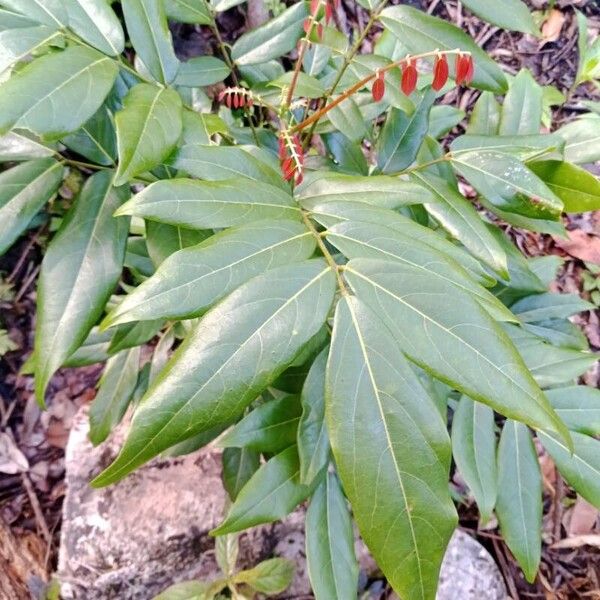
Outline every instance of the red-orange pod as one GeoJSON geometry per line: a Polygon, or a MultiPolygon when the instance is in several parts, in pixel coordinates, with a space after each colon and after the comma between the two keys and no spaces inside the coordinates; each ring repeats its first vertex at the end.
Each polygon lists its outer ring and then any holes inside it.
{"type": "Polygon", "coordinates": [[[469,58],[467,55],[457,54],[455,62],[455,81],[457,85],[462,85],[466,81],[466,77],[469,69],[469,58]]]}
{"type": "Polygon", "coordinates": [[[382,73],[378,73],[378,74],[372,85],[372,96],[375,102],[381,101],[384,95],[385,91],[385,86],[384,77],[382,73]]]}
{"type": "Polygon", "coordinates": [[[412,60],[408,60],[403,66],[402,70],[401,89],[404,94],[408,96],[416,89],[418,78],[418,72],[412,60]]]}
{"type": "Polygon", "coordinates": [[[323,25],[322,23],[318,23],[317,26],[317,37],[319,41],[322,41],[323,39],[324,30],[323,25]]]}
{"type": "Polygon", "coordinates": [[[308,35],[311,29],[311,19],[307,17],[304,21],[303,24],[303,28],[305,33],[308,35]]]}
{"type": "Polygon", "coordinates": [[[326,24],[330,24],[329,23],[333,15],[333,11],[331,3],[327,0],[325,7],[325,18],[326,24]]]}
{"type": "Polygon", "coordinates": [[[315,17],[319,9],[320,1],[321,0],[311,0],[310,10],[312,15],[315,17]]]}
{"type": "Polygon", "coordinates": [[[474,75],[474,61],[472,56],[468,54],[467,58],[467,62],[468,66],[467,71],[465,77],[465,85],[470,85],[473,79],[474,75]]]}
{"type": "Polygon", "coordinates": [[[225,103],[228,108],[231,108],[232,104],[232,97],[230,93],[227,93],[225,97],[225,103]]]}
{"type": "Polygon", "coordinates": [[[433,73],[434,75],[432,84],[432,88],[436,91],[442,90],[448,79],[449,71],[448,63],[445,55],[440,55],[436,60],[434,67],[433,73]]]}

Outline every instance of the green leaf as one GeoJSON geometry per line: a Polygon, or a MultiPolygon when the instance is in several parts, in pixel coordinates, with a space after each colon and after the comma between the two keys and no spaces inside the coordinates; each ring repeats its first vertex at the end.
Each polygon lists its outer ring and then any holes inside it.
{"type": "Polygon", "coordinates": [[[275,453],[295,444],[301,407],[297,397],[287,396],[283,398],[268,401],[254,409],[232,428],[221,437],[218,444],[221,447],[245,447],[265,453],[275,453]]]}
{"type": "Polygon", "coordinates": [[[394,590],[406,600],[432,598],[435,592],[439,570],[445,549],[456,523],[456,513],[448,491],[447,480],[450,457],[449,439],[442,418],[390,334],[376,316],[356,297],[343,297],[337,306],[326,380],[326,409],[328,430],[338,470],[362,537],[394,590]]]}
{"type": "Polygon", "coordinates": [[[0,232],[0,256],[14,243],[27,227],[33,218],[43,206],[56,192],[61,183],[64,169],[63,165],[51,158],[44,158],[21,164],[0,173],[0,221],[2,225],[0,232]]]}
{"type": "Polygon", "coordinates": [[[240,492],[260,466],[260,453],[246,448],[225,448],[222,455],[223,467],[223,480],[224,486],[231,500],[235,500],[240,492]]]}
{"type": "Polygon", "coordinates": [[[89,415],[90,425],[90,431],[89,436],[92,443],[97,445],[104,441],[113,429],[121,420],[130,402],[137,383],[140,358],[140,348],[136,347],[118,354],[110,358],[106,365],[100,384],[98,392],[90,407],[89,415]]]}
{"type": "Polygon", "coordinates": [[[473,107],[466,133],[470,135],[475,135],[488,136],[497,135],[499,126],[501,108],[493,93],[485,91],[480,96],[473,107]]]}
{"type": "Polygon", "coordinates": [[[370,171],[360,143],[356,142],[352,142],[345,136],[339,132],[321,135],[329,153],[337,164],[339,171],[355,175],[367,175],[370,171]]]}
{"type": "MultiPolygon", "coordinates": [[[[495,151],[513,155],[524,160],[538,156],[543,153],[555,150],[561,152],[564,147],[564,140],[559,136],[555,134],[520,135],[473,135],[469,134],[457,137],[451,144],[451,151],[455,154],[468,150],[495,151]]],[[[537,163],[528,163],[529,168],[537,163]]]]}
{"type": "Polygon", "coordinates": [[[210,3],[213,9],[217,12],[222,12],[234,7],[242,3],[246,0],[210,0],[210,3]]]}
{"type": "Polygon", "coordinates": [[[349,201],[387,208],[395,208],[416,203],[433,202],[436,198],[425,188],[419,184],[384,175],[364,177],[331,172],[325,172],[310,180],[296,191],[295,195],[305,208],[311,210],[315,205],[330,202],[349,201]]]}
{"type": "Polygon", "coordinates": [[[23,132],[12,131],[0,137],[0,163],[28,160],[32,159],[50,157],[56,153],[51,146],[43,144],[33,136],[27,132],[23,132]]]}
{"type": "Polygon", "coordinates": [[[213,22],[209,6],[205,0],[164,0],[165,11],[168,18],[179,22],[192,24],[209,25],[213,22]]]}
{"type": "Polygon", "coordinates": [[[234,583],[244,583],[248,585],[258,592],[269,595],[279,594],[287,589],[291,584],[294,576],[295,568],[293,563],[287,559],[279,558],[273,558],[262,562],[252,569],[239,572],[233,578],[234,583]]]}
{"type": "Polygon", "coordinates": [[[301,215],[298,207],[291,196],[278,188],[257,181],[236,179],[212,182],[187,179],[178,179],[167,181],[159,181],[150,185],[134,197],[118,211],[118,215],[128,214],[180,226],[201,229],[226,227],[239,225],[262,219],[286,219],[299,220],[301,215]]]}
{"type": "Polygon", "coordinates": [[[208,598],[206,595],[212,585],[206,582],[196,581],[188,581],[175,584],[166,589],[151,600],[213,600],[214,596],[208,598]]]}
{"type": "Polygon", "coordinates": [[[119,163],[115,182],[119,185],[163,162],[174,150],[182,131],[182,102],[180,97],[174,90],[141,83],[132,88],[124,99],[124,108],[115,115],[119,163]]]}
{"type": "Polygon", "coordinates": [[[128,188],[113,188],[113,171],[104,171],[96,174],[88,179],[77,200],[63,221],[61,227],[47,249],[42,265],[38,285],[38,307],[35,340],[36,365],[35,372],[35,392],[39,403],[43,405],[45,389],[52,375],[62,364],[82,343],[99,317],[121,274],[129,223],[127,219],[114,219],[112,214],[128,195],[128,188]]]}
{"type": "Polygon", "coordinates": [[[14,127],[23,128],[48,137],[58,138],[67,133],[77,130],[97,111],[112,87],[119,69],[114,61],[94,50],[80,46],[72,46],[63,51],[45,55],[33,61],[0,86],[0,134],[14,127]]]}
{"type": "Polygon", "coordinates": [[[359,569],[354,550],[354,533],[348,507],[339,482],[334,473],[327,473],[324,479],[313,494],[306,515],[306,554],[310,581],[316,600],[355,600],[357,595],[359,569]]]}
{"type": "Polygon", "coordinates": [[[163,84],[167,84],[174,81],[179,68],[179,61],[175,54],[162,0],[120,0],[128,32],[133,46],[144,65],[156,81],[163,84]]]}
{"type": "Polygon", "coordinates": [[[464,111],[455,107],[446,105],[438,105],[432,107],[430,112],[429,119],[428,135],[435,138],[440,138],[444,136],[449,132],[464,119],[465,115],[464,111]]]}
{"type": "Polygon", "coordinates": [[[45,26],[32,27],[9,30],[0,32],[0,73],[1,73],[16,63],[25,59],[28,55],[32,54],[39,48],[59,39],[62,34],[54,28],[45,26]]]}
{"type": "Polygon", "coordinates": [[[85,366],[102,362],[106,362],[110,357],[108,350],[113,332],[99,332],[98,328],[93,328],[80,347],[64,362],[62,366],[71,368],[85,366]]]}
{"type": "Polygon", "coordinates": [[[575,9],[575,13],[578,31],[578,59],[577,72],[575,81],[578,82],[582,81],[582,77],[585,59],[587,53],[588,39],[588,32],[587,17],[581,12],[575,9]]]}
{"type": "Polygon", "coordinates": [[[540,440],[556,464],[557,468],[568,483],[572,487],[584,498],[596,508],[600,508],[600,441],[581,433],[573,432],[572,437],[574,447],[572,453],[562,441],[545,434],[539,434],[540,440]]]}
{"type": "Polygon", "coordinates": [[[237,534],[229,534],[231,535],[219,536],[215,541],[215,551],[217,563],[222,572],[229,577],[235,572],[239,549],[237,534]]]}
{"type": "Polygon", "coordinates": [[[428,129],[429,113],[435,99],[436,93],[429,87],[423,97],[417,105],[414,112],[409,116],[399,109],[392,108],[379,136],[377,143],[377,160],[378,168],[384,173],[395,173],[403,170],[412,164],[416,157],[428,129]]]}
{"type": "Polygon", "coordinates": [[[600,390],[585,385],[576,385],[569,387],[547,390],[546,395],[559,417],[563,419],[569,429],[575,431],[592,436],[600,436],[600,390]]]}
{"type": "Polygon", "coordinates": [[[440,280],[440,283],[449,283],[471,295],[497,320],[517,321],[513,314],[497,299],[488,291],[472,280],[468,273],[442,253],[416,240],[390,228],[370,223],[348,221],[332,226],[327,233],[327,240],[336,247],[349,259],[363,257],[390,260],[409,265],[429,277],[440,280]]]}
{"type": "Polygon", "coordinates": [[[495,206],[504,211],[535,218],[558,220],[563,208],[562,201],[531,171],[519,160],[507,154],[491,151],[471,151],[458,154],[452,154],[451,160],[457,171],[471,183],[476,190],[495,206]]]}
{"type": "Polygon", "coordinates": [[[170,256],[176,252],[185,248],[197,245],[209,238],[212,234],[212,230],[198,230],[172,226],[154,221],[147,221],[145,225],[146,231],[146,242],[148,253],[156,268],[170,256]]]}
{"type": "Polygon", "coordinates": [[[284,181],[279,170],[275,170],[271,166],[260,160],[241,147],[210,146],[202,144],[184,144],[168,163],[194,177],[211,181],[220,181],[240,177],[248,178],[254,181],[264,182],[288,191],[289,187],[284,181]]]}
{"type": "Polygon", "coordinates": [[[124,33],[120,21],[106,0],[61,0],[67,11],[69,28],[85,41],[105,54],[112,56],[119,56],[124,51],[124,33]]]}
{"type": "Polygon", "coordinates": [[[533,322],[556,318],[565,318],[584,311],[594,310],[594,305],[582,299],[576,294],[543,293],[531,295],[518,301],[511,306],[511,311],[523,322],[533,322]]]}
{"type": "MultiPolygon", "coordinates": [[[[35,20],[31,20],[17,12],[14,12],[0,8],[0,31],[30,27],[38,25],[35,20]]],[[[57,25],[53,19],[51,26],[56,27],[57,25]]]]}
{"type": "Polygon", "coordinates": [[[263,63],[281,56],[292,50],[303,33],[303,23],[308,14],[307,4],[303,1],[294,4],[278,16],[270,20],[265,24],[240,36],[233,45],[231,54],[232,58],[237,65],[243,66],[263,63]]]}
{"type": "MultiPolygon", "coordinates": [[[[542,88],[535,80],[527,69],[522,69],[512,81],[503,104],[499,128],[499,135],[522,135],[539,134],[542,115],[542,88]]],[[[497,7],[504,12],[504,7],[497,7]]]]}
{"type": "Polygon", "coordinates": [[[129,434],[121,453],[114,463],[93,481],[96,486],[114,482],[165,449],[182,440],[237,417],[271,382],[291,364],[298,353],[323,325],[333,299],[335,280],[333,272],[321,260],[310,260],[303,263],[277,268],[255,278],[243,285],[210,311],[182,344],[142,400],[134,416],[129,434]]]}
{"type": "Polygon", "coordinates": [[[273,457],[259,468],[240,492],[222,524],[211,531],[211,535],[222,535],[243,530],[259,524],[268,523],[281,519],[287,515],[310,494],[310,487],[299,483],[299,466],[296,446],[292,446],[273,457]]]}
{"type": "Polygon", "coordinates": [[[565,140],[564,157],[565,161],[577,164],[585,164],[594,162],[600,159],[600,115],[585,115],[569,123],[558,129],[555,133],[559,135],[565,140]]]}
{"type": "Polygon", "coordinates": [[[307,259],[313,254],[315,246],[314,236],[299,222],[274,220],[253,222],[247,225],[221,232],[200,244],[178,252],[167,258],[154,275],[144,282],[125,298],[123,302],[110,313],[103,323],[104,328],[131,321],[163,318],[178,319],[197,316],[244,282],[271,268],[307,259]]]}
{"type": "Polygon", "coordinates": [[[357,142],[369,136],[364,118],[358,106],[352,97],[349,97],[330,110],[327,116],[335,128],[347,137],[350,141],[357,142]]]}
{"type": "Polygon", "coordinates": [[[301,396],[302,413],[298,427],[297,435],[298,451],[300,462],[300,482],[306,484],[311,484],[320,473],[326,468],[329,461],[330,449],[328,436],[325,421],[325,371],[329,349],[325,347],[314,361],[311,366],[303,386],[301,396]]]}
{"type": "Polygon", "coordinates": [[[64,4],[62,0],[3,0],[2,5],[6,8],[13,10],[24,15],[28,18],[43,24],[56,28],[61,28],[67,24],[68,20],[68,16],[64,4]]]}
{"type": "Polygon", "coordinates": [[[176,85],[184,87],[201,87],[215,84],[222,81],[229,76],[230,70],[225,62],[213,56],[199,56],[181,63],[175,82],[176,85]]]}
{"type": "Polygon", "coordinates": [[[565,212],[582,212],[600,210],[600,181],[586,170],[570,163],[554,160],[530,162],[527,166],[543,181],[552,192],[562,200],[565,212]]]}
{"type": "Polygon", "coordinates": [[[331,227],[337,223],[348,221],[357,221],[374,223],[393,229],[403,235],[414,239],[442,253],[459,264],[477,281],[488,287],[496,281],[491,278],[478,261],[465,251],[448,240],[442,235],[433,231],[398,213],[377,207],[367,206],[357,202],[347,202],[337,201],[321,204],[311,205],[310,209],[312,217],[327,228],[331,227]]]}
{"type": "MultiPolygon", "coordinates": [[[[294,90],[294,97],[319,98],[325,95],[325,89],[322,83],[314,77],[300,71],[297,76],[296,84],[294,90]]],[[[294,72],[288,71],[273,81],[268,85],[282,89],[286,89],[290,87],[294,72]]]]}
{"type": "Polygon", "coordinates": [[[501,70],[469,36],[456,26],[411,7],[402,5],[388,7],[382,11],[380,20],[404,45],[411,55],[437,50],[452,50],[459,49],[470,52],[474,58],[475,68],[473,83],[474,87],[496,93],[502,93],[507,90],[506,80],[501,70]]]}
{"type": "Polygon", "coordinates": [[[109,352],[113,354],[123,350],[144,344],[156,336],[163,327],[164,321],[160,320],[146,321],[133,323],[129,323],[119,326],[113,335],[109,348],[109,352]]]}
{"type": "Polygon", "coordinates": [[[355,293],[383,318],[408,357],[432,375],[474,399],[487,404],[505,416],[516,419],[537,428],[557,432],[568,440],[568,433],[564,425],[556,415],[507,336],[495,321],[490,318],[474,299],[451,284],[429,276],[410,266],[388,261],[365,259],[352,259],[345,268],[345,275],[355,293]],[[452,304],[448,303],[447,298],[452,298],[452,304]]]}
{"type": "Polygon", "coordinates": [[[565,319],[549,319],[533,323],[524,323],[523,328],[529,332],[541,338],[552,345],[562,348],[568,348],[578,350],[589,350],[589,345],[587,339],[580,327],[565,319]]]}
{"type": "Polygon", "coordinates": [[[595,354],[570,349],[558,348],[546,343],[536,336],[515,326],[504,325],[505,329],[510,336],[534,378],[541,387],[547,387],[567,384],[590,368],[598,361],[595,354]]]}
{"type": "Polygon", "coordinates": [[[496,445],[494,415],[493,411],[487,406],[478,402],[474,402],[466,396],[462,396],[453,417],[452,426],[452,453],[458,469],[474,496],[480,512],[482,522],[486,523],[491,517],[496,502],[497,492],[496,445]]]}
{"type": "Polygon", "coordinates": [[[71,150],[98,164],[106,166],[114,165],[117,155],[117,151],[116,136],[111,112],[106,106],[102,106],[80,129],[62,139],[61,142],[71,150]]]}
{"type": "Polygon", "coordinates": [[[501,4],[493,0],[463,0],[463,4],[473,13],[492,24],[504,29],[518,31],[535,35],[539,35],[539,31],[532,16],[527,5],[520,0],[504,0],[501,4]]]}
{"type": "Polygon", "coordinates": [[[480,216],[471,204],[454,188],[443,180],[433,175],[416,173],[412,177],[430,190],[439,201],[426,205],[427,210],[453,237],[457,239],[476,257],[481,260],[501,276],[507,276],[507,261],[505,252],[486,227],[480,216]]]}
{"type": "Polygon", "coordinates": [[[530,583],[535,579],[541,556],[542,494],[542,479],[536,450],[527,427],[515,421],[507,420],[503,428],[500,440],[498,454],[498,496],[496,506],[496,512],[501,528],[503,538],[523,570],[526,578],[530,583]]]}

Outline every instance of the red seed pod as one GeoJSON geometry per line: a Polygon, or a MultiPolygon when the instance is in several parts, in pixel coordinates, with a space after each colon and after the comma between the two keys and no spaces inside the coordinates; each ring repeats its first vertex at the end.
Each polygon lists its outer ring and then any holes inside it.
{"type": "Polygon", "coordinates": [[[416,89],[418,78],[418,72],[412,60],[408,60],[403,66],[402,71],[401,88],[403,93],[408,96],[416,89]]]}
{"type": "Polygon", "coordinates": [[[470,85],[473,79],[474,75],[474,69],[475,69],[472,55],[468,55],[467,60],[468,64],[468,68],[465,77],[465,85],[470,85]]]}
{"type": "Polygon", "coordinates": [[[320,42],[321,41],[323,40],[324,28],[322,23],[318,23],[317,26],[317,38],[320,42]]]}
{"type": "Polygon", "coordinates": [[[320,6],[320,0],[311,0],[310,9],[311,15],[316,16],[320,6]]]}
{"type": "Polygon", "coordinates": [[[286,150],[285,140],[281,136],[278,141],[278,154],[280,161],[282,161],[286,158],[287,154],[287,148],[286,150]]]}
{"type": "Polygon", "coordinates": [[[227,93],[225,97],[225,103],[228,108],[231,108],[232,106],[232,95],[229,93],[227,93]]]}
{"type": "Polygon", "coordinates": [[[436,60],[433,71],[434,75],[432,84],[432,88],[436,91],[441,90],[447,82],[449,73],[448,63],[445,55],[440,55],[436,60]]]}
{"type": "Polygon", "coordinates": [[[375,102],[379,102],[383,98],[385,91],[385,83],[383,73],[378,72],[377,76],[373,83],[372,88],[372,96],[375,102]]]}
{"type": "Polygon", "coordinates": [[[303,28],[305,33],[308,34],[309,34],[310,31],[312,26],[312,22],[311,18],[306,18],[303,23],[303,28]]]}
{"type": "Polygon", "coordinates": [[[295,185],[299,185],[302,183],[303,179],[303,173],[301,170],[297,170],[296,172],[295,179],[295,185]]]}
{"type": "Polygon", "coordinates": [[[246,97],[244,93],[240,93],[239,96],[239,107],[242,108],[246,105],[246,97]]]}
{"type": "Polygon", "coordinates": [[[325,9],[325,21],[328,25],[333,15],[333,9],[331,4],[329,0],[326,2],[325,9]]]}
{"type": "Polygon", "coordinates": [[[469,66],[468,55],[457,54],[455,62],[455,81],[457,85],[462,85],[466,80],[466,76],[468,72],[469,66]]]}
{"type": "Polygon", "coordinates": [[[238,93],[234,93],[233,96],[233,107],[237,109],[240,105],[240,96],[238,93]]]}

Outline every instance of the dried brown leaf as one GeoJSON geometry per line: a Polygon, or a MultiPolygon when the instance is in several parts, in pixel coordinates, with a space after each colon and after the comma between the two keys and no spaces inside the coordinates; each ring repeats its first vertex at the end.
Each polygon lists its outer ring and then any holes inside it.
{"type": "Polygon", "coordinates": [[[559,39],[562,28],[565,21],[565,15],[559,10],[553,9],[549,11],[548,15],[541,28],[542,36],[542,45],[547,43],[556,41],[559,39]]]}
{"type": "Polygon", "coordinates": [[[567,240],[556,237],[554,239],[557,246],[572,256],[579,259],[596,264],[600,264],[600,237],[593,235],[589,235],[579,230],[568,231],[569,240],[567,240]]]}

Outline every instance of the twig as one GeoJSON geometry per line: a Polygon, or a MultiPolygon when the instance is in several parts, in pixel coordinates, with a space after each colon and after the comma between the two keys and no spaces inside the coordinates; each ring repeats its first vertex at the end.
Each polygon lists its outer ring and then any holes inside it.
{"type": "Polygon", "coordinates": [[[33,270],[21,287],[14,299],[14,303],[17,304],[23,296],[31,284],[37,276],[41,268],[41,265],[37,265],[33,270]]]}
{"type": "Polygon", "coordinates": [[[21,477],[23,485],[30,501],[34,514],[37,523],[45,540],[49,544],[51,544],[52,538],[41,508],[40,504],[32,484],[27,474],[26,473],[22,473],[21,477]]]}
{"type": "Polygon", "coordinates": [[[503,573],[504,577],[513,599],[518,600],[519,596],[518,592],[509,569],[508,564],[504,555],[502,548],[502,543],[495,539],[492,539],[492,542],[498,562],[500,563],[500,567],[503,573]]]}
{"type": "Polygon", "coordinates": [[[24,249],[15,266],[6,280],[8,284],[11,283],[22,266],[26,259],[31,249],[37,242],[42,233],[46,231],[46,226],[41,226],[38,230],[31,238],[27,245],[24,249]]]}

